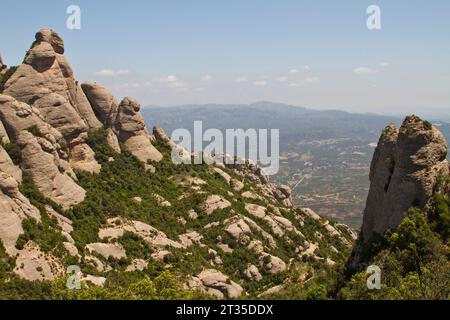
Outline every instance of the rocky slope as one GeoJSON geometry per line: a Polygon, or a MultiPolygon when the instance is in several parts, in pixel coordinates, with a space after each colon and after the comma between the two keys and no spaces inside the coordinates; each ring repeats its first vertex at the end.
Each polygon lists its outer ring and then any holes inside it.
{"type": "Polygon", "coordinates": [[[449,172],[449,163],[447,159],[448,144],[442,134],[428,122],[422,120],[416,116],[407,116],[400,128],[390,125],[383,130],[371,164],[370,177],[371,184],[364,215],[363,223],[356,247],[350,260],[350,266],[354,269],[360,269],[360,264],[366,260],[363,256],[372,242],[376,241],[380,238],[389,230],[396,230],[405,217],[409,209],[416,208],[426,213],[430,212],[433,196],[440,192],[446,194],[448,190],[443,190],[442,181],[448,180],[449,172]]]}
{"type": "Polygon", "coordinates": [[[105,287],[121,286],[135,279],[144,279],[164,270],[171,270],[186,288],[195,289],[220,298],[236,298],[246,295],[256,296],[275,286],[278,290],[291,280],[292,271],[302,269],[302,282],[314,274],[314,270],[330,266],[343,260],[355,237],[351,228],[324,219],[311,210],[293,208],[289,187],[272,185],[257,167],[249,164],[226,167],[222,165],[174,165],[170,159],[171,148],[177,148],[161,129],[156,128],[151,136],[141,115],[139,102],[129,96],[119,102],[101,85],[89,81],[79,85],[64,54],[64,42],[53,30],[43,29],[37,35],[21,66],[8,72],[1,62],[3,86],[0,95],[0,211],[0,293],[8,298],[12,287],[36,286],[32,281],[51,281],[64,276],[69,265],[80,265],[84,282],[105,287]]]}

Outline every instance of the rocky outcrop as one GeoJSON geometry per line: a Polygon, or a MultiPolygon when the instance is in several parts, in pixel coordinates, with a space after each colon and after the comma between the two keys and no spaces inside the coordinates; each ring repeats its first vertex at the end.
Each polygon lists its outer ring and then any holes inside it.
{"type": "Polygon", "coordinates": [[[111,147],[117,154],[121,154],[121,150],[120,145],[118,139],[116,135],[113,131],[112,129],[107,129],[107,134],[106,141],[109,147],[111,147]]]}
{"type": "Polygon", "coordinates": [[[31,205],[29,201],[19,190],[19,185],[16,179],[0,169],[0,239],[6,251],[9,255],[14,256],[18,251],[15,246],[18,238],[23,233],[22,222],[25,219],[32,218],[40,222],[40,214],[38,209],[31,205]]]}
{"type": "Polygon", "coordinates": [[[206,200],[202,207],[203,211],[208,215],[210,215],[215,211],[221,209],[225,209],[231,206],[231,203],[226,199],[222,196],[216,195],[210,195],[206,200]]]}
{"type": "Polygon", "coordinates": [[[22,183],[22,172],[19,167],[15,165],[8,154],[2,146],[0,144],[0,172],[6,173],[14,178],[18,183],[22,183]]]}
{"type": "Polygon", "coordinates": [[[399,130],[393,125],[387,126],[383,131],[374,154],[370,171],[370,188],[364,213],[363,223],[359,239],[360,245],[356,247],[352,260],[353,265],[358,264],[360,257],[360,248],[364,243],[368,243],[377,235],[382,235],[389,229],[395,229],[400,223],[409,209],[415,207],[427,211],[431,199],[437,187],[437,182],[440,176],[449,176],[449,164],[446,159],[448,146],[442,134],[428,123],[415,116],[409,116],[404,121],[399,130]]]}
{"type": "Polygon", "coordinates": [[[10,139],[16,139],[21,132],[33,128],[37,129],[42,135],[56,143],[63,140],[62,134],[57,130],[44,121],[39,111],[25,103],[17,100],[10,96],[0,94],[0,118],[10,139]]]}
{"type": "Polygon", "coordinates": [[[152,144],[143,118],[140,112],[140,104],[134,99],[126,96],[120,104],[118,108],[118,113],[114,124],[114,128],[118,136],[120,142],[124,143],[128,150],[141,161],[146,165],[149,160],[154,161],[161,161],[163,156],[152,144]]]}
{"type": "Polygon", "coordinates": [[[64,269],[61,263],[50,253],[42,252],[39,246],[34,242],[30,241],[25,245],[24,249],[20,251],[16,258],[16,266],[13,271],[20,277],[29,281],[35,281],[52,280],[64,274],[64,269]]]}
{"type": "Polygon", "coordinates": [[[188,284],[188,288],[195,290],[201,290],[220,299],[226,298],[233,299],[237,298],[241,296],[244,290],[240,285],[229,279],[230,278],[217,270],[211,269],[206,269],[196,276],[191,279],[188,284]]]}
{"type": "Polygon", "coordinates": [[[85,190],[75,183],[74,181],[64,169],[63,161],[59,158],[58,154],[51,143],[47,140],[43,138],[33,136],[30,132],[22,131],[17,138],[17,143],[21,149],[22,157],[21,167],[24,172],[31,176],[38,189],[46,196],[58,204],[64,209],[68,209],[74,205],[83,201],[85,197],[85,190]]]}
{"type": "Polygon", "coordinates": [[[89,146],[86,142],[87,134],[83,133],[77,138],[73,140],[70,145],[71,152],[70,153],[70,165],[73,169],[78,170],[84,171],[92,173],[99,173],[101,169],[101,165],[96,161],[94,152],[89,146]]]}
{"type": "Polygon", "coordinates": [[[255,265],[249,265],[246,270],[244,270],[243,274],[244,278],[248,281],[254,281],[258,282],[262,280],[263,277],[262,276],[258,269],[255,265]]]}
{"type": "Polygon", "coordinates": [[[53,31],[49,29],[42,29],[35,35],[36,39],[27,53],[23,63],[5,84],[4,94],[11,96],[22,102],[27,103],[40,110],[46,121],[61,132],[67,138],[75,137],[89,128],[97,128],[101,126],[81,88],[74,79],[73,72],[64,55],[64,44],[62,39],[53,31]]]}
{"type": "Polygon", "coordinates": [[[91,105],[98,119],[102,122],[105,127],[111,127],[113,124],[116,118],[118,110],[118,103],[114,96],[105,88],[99,84],[92,82],[84,82],[81,86],[91,105]]]}

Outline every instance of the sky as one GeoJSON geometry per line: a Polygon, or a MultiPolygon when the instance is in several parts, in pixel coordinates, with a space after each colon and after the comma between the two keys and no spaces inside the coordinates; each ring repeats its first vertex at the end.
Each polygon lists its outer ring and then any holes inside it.
{"type": "Polygon", "coordinates": [[[225,103],[231,104],[270,101],[286,103],[317,109],[339,109],[348,111],[393,114],[413,113],[450,115],[450,1],[446,0],[374,0],[316,1],[286,0],[181,0],[141,1],[73,0],[1,1],[0,52],[5,64],[18,65],[34,39],[35,32],[44,27],[50,27],[60,34],[65,41],[66,55],[79,81],[94,80],[108,87],[117,97],[132,96],[140,100],[142,105],[160,105],[164,106],[188,104],[225,103]],[[65,24],[69,16],[66,11],[69,5],[77,5],[81,10],[81,30],[69,30],[65,24]],[[381,11],[381,30],[368,30],[366,22],[370,15],[366,11],[369,5],[377,5],[381,11]]]}

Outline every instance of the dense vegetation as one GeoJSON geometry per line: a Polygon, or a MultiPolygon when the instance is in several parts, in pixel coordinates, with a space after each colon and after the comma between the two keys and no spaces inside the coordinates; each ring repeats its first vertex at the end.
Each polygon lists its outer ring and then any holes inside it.
{"type": "Polygon", "coordinates": [[[433,198],[430,211],[425,213],[415,208],[410,210],[395,232],[389,231],[372,246],[377,248],[367,263],[381,268],[381,290],[368,290],[366,284],[367,276],[365,272],[357,273],[342,287],[337,296],[341,299],[450,299],[450,249],[449,245],[450,219],[450,200],[448,192],[448,182],[447,180],[433,198]]]}
{"type": "MultiPolygon", "coordinates": [[[[387,232],[370,251],[367,262],[378,265],[382,270],[382,289],[373,291],[367,289],[365,272],[357,273],[350,279],[345,278],[345,258],[351,253],[342,243],[325,231],[321,222],[304,216],[303,226],[294,216],[295,212],[281,209],[281,214],[288,219],[309,239],[318,244],[317,257],[291,258],[296,256],[294,246],[281,237],[276,237],[278,249],[271,249],[263,235],[255,231],[253,237],[263,242],[266,251],[292,263],[287,271],[274,275],[262,270],[263,279],[259,282],[239,281],[248,264],[259,264],[258,257],[234,240],[219,226],[204,227],[213,222],[226,219],[239,214],[250,217],[241,196],[220,175],[212,173],[208,165],[174,165],[170,160],[170,149],[162,144],[157,147],[166,157],[159,163],[150,163],[157,169],[155,174],[145,172],[144,166],[122,146],[122,155],[117,154],[106,144],[106,130],[100,129],[89,133],[88,143],[96,153],[97,161],[103,166],[99,175],[77,172],[80,185],[86,190],[86,200],[66,212],[40,193],[29,176],[25,175],[20,190],[41,212],[41,223],[31,219],[23,221],[24,234],[19,237],[16,245],[19,250],[31,239],[39,244],[42,251],[52,253],[66,265],[79,265],[83,273],[107,278],[104,288],[84,285],[81,290],[66,290],[66,276],[50,282],[29,282],[21,279],[12,273],[16,260],[8,256],[0,244],[0,298],[35,299],[175,299],[212,298],[200,293],[183,289],[182,284],[188,276],[211,267],[209,247],[220,253],[224,264],[213,267],[230,276],[231,280],[241,283],[248,294],[247,298],[258,298],[259,292],[283,284],[283,290],[268,297],[278,299],[444,299],[448,298],[449,278],[449,242],[450,219],[449,208],[448,181],[440,181],[442,186],[434,198],[431,210],[426,214],[413,208],[395,232],[387,232]],[[84,259],[86,244],[107,241],[98,238],[98,232],[113,216],[142,221],[166,233],[169,238],[176,239],[187,230],[197,231],[203,235],[203,242],[207,247],[194,245],[187,250],[175,249],[162,261],[154,260],[142,271],[124,272],[134,259],[149,259],[154,251],[149,244],[131,232],[126,232],[116,240],[126,249],[127,257],[118,260],[93,253],[102,263],[111,266],[113,270],[106,273],[100,272],[84,259]],[[46,206],[71,219],[75,230],[71,234],[82,257],[80,261],[69,255],[62,245],[64,241],[59,225],[45,210],[46,206]],[[216,211],[211,215],[199,215],[198,219],[190,219],[188,213],[191,208],[198,212],[209,193],[220,195],[232,202],[231,208],[216,211]],[[205,193],[195,192],[174,182],[174,177],[199,177],[208,183],[202,188],[205,193]],[[234,250],[227,254],[217,244],[218,236],[234,250]],[[155,195],[162,195],[172,206],[163,208],[155,195]],[[331,257],[336,263],[333,267],[326,263],[325,257],[331,257]],[[140,202],[133,201],[135,197],[142,198],[140,202]]],[[[12,141],[6,148],[16,161],[20,163],[20,151],[12,141]]],[[[304,245],[304,238],[288,232],[290,238],[298,245],[304,245]]],[[[270,232],[271,228],[266,221],[252,217],[264,230],[270,232]]],[[[251,201],[273,210],[264,199],[251,201]]],[[[224,169],[232,177],[239,178],[234,171],[224,169]]],[[[331,222],[334,227],[345,233],[345,229],[331,222]]],[[[243,190],[250,190],[250,185],[246,184],[243,190]]]]}

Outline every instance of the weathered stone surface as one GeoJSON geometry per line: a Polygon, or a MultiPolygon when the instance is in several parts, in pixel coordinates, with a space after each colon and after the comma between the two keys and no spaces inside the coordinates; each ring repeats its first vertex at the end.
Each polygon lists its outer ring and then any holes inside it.
{"type": "Polygon", "coordinates": [[[142,259],[136,259],[131,262],[131,263],[126,269],[125,271],[128,272],[138,271],[142,271],[146,269],[148,265],[148,262],[142,259]]]}
{"type": "Polygon", "coordinates": [[[223,298],[229,298],[231,299],[240,297],[244,291],[242,287],[238,284],[230,280],[228,276],[225,275],[219,271],[214,269],[204,269],[201,273],[194,277],[188,282],[188,287],[192,289],[198,289],[222,299],[223,298]]]}
{"type": "Polygon", "coordinates": [[[6,130],[2,122],[0,120],[0,144],[4,144],[3,145],[10,143],[10,140],[6,130]]]}
{"type": "Polygon", "coordinates": [[[170,207],[173,205],[163,197],[157,194],[153,194],[152,196],[154,197],[160,206],[165,207],[170,207]]]}
{"type": "Polygon", "coordinates": [[[117,259],[125,258],[126,257],[126,253],[124,248],[119,244],[105,243],[94,243],[86,245],[86,249],[89,250],[92,254],[92,252],[96,252],[102,256],[107,259],[110,257],[117,259]]]}
{"type": "Polygon", "coordinates": [[[83,282],[87,282],[99,287],[103,287],[105,284],[107,279],[104,277],[95,276],[91,275],[87,275],[80,280],[83,282]]]}
{"type": "Polygon", "coordinates": [[[107,134],[106,141],[107,143],[116,153],[121,154],[121,150],[120,145],[118,139],[116,135],[112,129],[107,129],[107,134]]]}
{"type": "Polygon", "coordinates": [[[143,118],[140,112],[140,104],[135,99],[128,97],[123,99],[118,108],[118,113],[114,123],[114,127],[119,139],[133,155],[146,164],[149,160],[154,161],[162,161],[162,154],[154,147],[150,141],[149,135],[143,118]]]}
{"type": "Polygon", "coordinates": [[[0,240],[5,248],[6,252],[11,256],[14,256],[18,251],[15,246],[18,238],[23,232],[22,223],[23,219],[32,218],[40,222],[40,213],[38,209],[31,205],[28,199],[19,192],[19,185],[16,179],[4,172],[0,170],[0,240]]]}
{"type": "Polygon", "coordinates": [[[249,265],[246,270],[244,270],[243,274],[244,278],[248,281],[254,281],[258,282],[262,280],[263,277],[262,276],[258,269],[255,265],[249,265]]]}
{"type": "Polygon", "coordinates": [[[212,214],[215,210],[221,209],[225,209],[231,206],[231,203],[223,197],[218,195],[210,195],[207,199],[203,205],[202,210],[208,215],[212,214]]]}
{"type": "Polygon", "coordinates": [[[66,98],[57,93],[49,93],[38,99],[31,106],[39,110],[45,121],[55,128],[66,138],[72,138],[87,130],[86,124],[75,109],[70,104],[66,98]]]}
{"type": "Polygon", "coordinates": [[[241,191],[244,187],[245,186],[244,183],[236,179],[232,179],[231,182],[231,184],[234,190],[238,192],[241,191]]]}
{"type": "Polygon", "coordinates": [[[168,247],[179,248],[184,248],[184,246],[180,243],[172,240],[168,238],[166,234],[149,225],[139,221],[131,221],[123,219],[118,218],[114,219],[108,219],[108,227],[100,229],[99,234],[99,238],[102,239],[108,238],[111,240],[116,239],[123,235],[125,231],[131,232],[141,237],[145,241],[153,247],[158,248],[164,248],[168,247]]]}
{"type": "Polygon", "coordinates": [[[153,135],[155,138],[155,140],[163,143],[172,148],[175,148],[176,146],[175,142],[172,141],[163,129],[158,127],[154,127],[153,130],[153,135]]]}
{"type": "Polygon", "coordinates": [[[20,132],[35,127],[45,136],[56,141],[62,141],[63,137],[61,133],[44,121],[38,110],[29,106],[25,103],[19,101],[10,96],[0,94],[0,118],[10,138],[17,139],[20,132]]]}
{"type": "Polygon", "coordinates": [[[197,232],[195,231],[191,231],[184,234],[180,235],[179,236],[180,243],[186,248],[188,248],[195,244],[200,244],[200,243],[203,238],[204,237],[197,232]]]}
{"type": "Polygon", "coordinates": [[[56,33],[49,29],[42,29],[36,35],[36,40],[31,47],[26,56],[23,63],[6,83],[4,93],[13,97],[20,101],[32,104],[36,103],[35,107],[41,109],[46,120],[56,128],[60,129],[62,134],[68,139],[90,128],[97,128],[102,125],[97,119],[85,95],[73,77],[73,72],[64,56],[64,45],[62,40],[56,33]]]}
{"type": "Polygon", "coordinates": [[[447,144],[442,134],[435,128],[427,128],[422,120],[414,116],[406,118],[399,130],[392,126],[388,126],[383,132],[377,147],[371,164],[370,179],[371,183],[365,211],[362,229],[362,236],[365,241],[369,241],[374,234],[382,234],[389,228],[396,228],[409,208],[414,207],[425,208],[433,194],[438,174],[448,175],[447,144]]]}
{"type": "Polygon", "coordinates": [[[60,262],[51,254],[42,252],[37,244],[31,241],[29,241],[19,253],[16,259],[16,266],[14,269],[14,273],[25,280],[32,281],[54,280],[55,278],[64,274],[64,269],[60,262]]]}
{"type": "Polygon", "coordinates": [[[278,257],[268,254],[263,254],[261,257],[261,261],[266,271],[270,274],[275,274],[283,272],[287,269],[286,263],[281,259],[278,257]]]}
{"type": "Polygon", "coordinates": [[[117,115],[118,109],[118,103],[114,96],[105,88],[99,84],[94,82],[84,82],[81,86],[91,105],[98,119],[102,122],[105,127],[111,127],[117,115]]]}
{"type": "Polygon", "coordinates": [[[43,194],[51,199],[58,204],[64,209],[68,209],[74,205],[79,203],[85,199],[85,190],[75,183],[72,178],[60,171],[59,160],[55,154],[50,152],[53,150],[47,150],[44,141],[48,141],[44,139],[39,139],[35,137],[27,131],[24,131],[19,134],[17,141],[22,153],[22,159],[21,167],[23,171],[31,176],[36,186],[43,194]]]}
{"type": "Polygon", "coordinates": [[[225,221],[226,228],[225,226],[225,231],[233,237],[234,239],[239,240],[240,236],[243,234],[247,234],[251,233],[251,230],[249,226],[243,219],[238,217],[238,219],[229,219],[226,223],[225,221]]]}
{"type": "Polygon", "coordinates": [[[101,165],[96,161],[94,151],[90,147],[84,140],[88,137],[83,134],[76,139],[72,140],[71,146],[70,159],[70,164],[71,168],[78,170],[85,171],[91,173],[100,173],[101,169],[101,165]]]}
{"type": "Polygon", "coordinates": [[[0,172],[2,172],[6,173],[14,178],[17,182],[21,183],[22,181],[22,172],[19,167],[15,165],[8,154],[2,146],[0,144],[0,172]]]}
{"type": "Polygon", "coordinates": [[[387,126],[383,131],[373,157],[370,172],[370,187],[363,218],[363,223],[357,245],[352,254],[349,265],[351,269],[358,269],[360,265],[363,244],[369,242],[377,235],[382,235],[389,229],[396,229],[410,208],[415,207],[427,211],[431,199],[436,191],[438,179],[449,175],[449,164],[446,159],[448,146],[444,137],[437,129],[415,116],[407,116],[399,130],[393,125],[387,126]]]}

